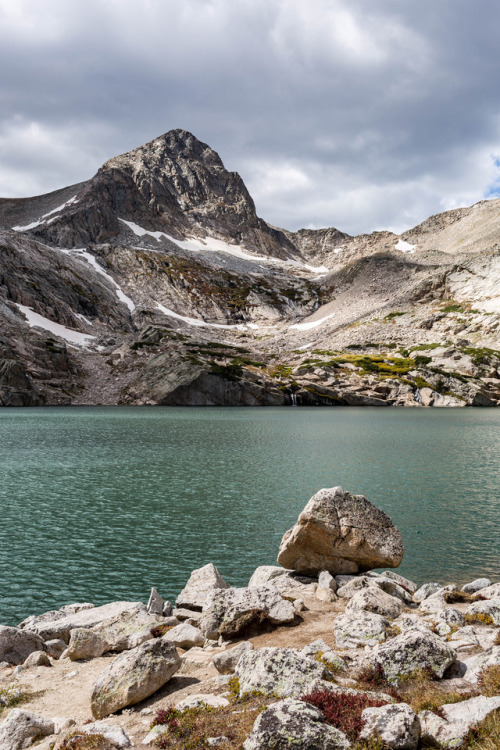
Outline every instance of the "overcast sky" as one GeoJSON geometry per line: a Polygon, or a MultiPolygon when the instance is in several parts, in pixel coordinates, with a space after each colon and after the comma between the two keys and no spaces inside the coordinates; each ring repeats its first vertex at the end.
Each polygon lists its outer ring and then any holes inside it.
{"type": "Polygon", "coordinates": [[[0,196],[13,197],[39,194],[89,178],[106,159],[136,147],[173,128],[185,128],[213,147],[229,169],[240,172],[255,200],[258,213],[270,223],[288,228],[334,226],[351,233],[408,228],[435,213],[500,194],[500,4],[495,0],[114,0],[0,0],[0,196]]]}

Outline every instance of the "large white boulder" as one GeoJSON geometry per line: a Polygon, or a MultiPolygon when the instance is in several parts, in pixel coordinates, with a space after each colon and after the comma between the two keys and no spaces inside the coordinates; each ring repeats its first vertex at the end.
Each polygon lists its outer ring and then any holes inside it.
{"type": "Polygon", "coordinates": [[[8,715],[6,719],[0,724],[0,746],[1,750],[22,750],[31,746],[34,741],[53,734],[54,732],[54,722],[40,715],[30,711],[19,709],[13,709],[8,715]]]}
{"type": "Polygon", "coordinates": [[[31,653],[45,650],[45,645],[43,639],[36,634],[25,631],[19,628],[4,626],[0,626],[0,662],[6,662],[13,665],[19,665],[24,663],[31,653]]]}
{"type": "Polygon", "coordinates": [[[369,502],[364,496],[351,494],[339,487],[322,489],[311,498],[300,515],[295,526],[285,533],[280,546],[278,562],[285,567],[310,575],[317,575],[324,569],[333,574],[354,573],[380,567],[397,567],[403,558],[404,548],[401,535],[389,516],[369,502]]]}
{"type": "Polygon", "coordinates": [[[369,586],[369,587],[359,591],[350,599],[346,607],[346,612],[357,611],[369,611],[382,616],[393,619],[400,615],[402,608],[402,604],[400,600],[388,594],[377,586],[369,586]]]}
{"type": "Polygon", "coordinates": [[[99,676],[94,684],[91,699],[91,708],[94,718],[102,719],[120,709],[137,703],[153,694],[169,680],[181,666],[181,660],[174,646],[160,637],[146,642],[134,649],[124,652],[116,658],[108,668],[99,676]]]}
{"type": "Polygon", "coordinates": [[[373,646],[385,640],[385,631],[389,625],[389,621],[380,615],[370,612],[361,610],[359,611],[345,613],[336,617],[333,624],[335,639],[337,647],[343,649],[348,649],[355,648],[361,645],[366,646],[373,646]]]}

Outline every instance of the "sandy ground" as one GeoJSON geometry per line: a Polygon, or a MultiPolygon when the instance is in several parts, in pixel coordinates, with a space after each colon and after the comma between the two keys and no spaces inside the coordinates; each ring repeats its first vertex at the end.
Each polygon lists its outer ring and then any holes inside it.
{"type": "MultiPolygon", "coordinates": [[[[52,660],[52,667],[31,667],[14,676],[12,667],[0,671],[0,688],[19,687],[33,694],[32,700],[20,706],[49,718],[73,719],[78,725],[93,720],[90,709],[90,699],[94,682],[115,657],[113,653],[102,657],[84,661],[72,662],[67,659],[52,660]]],[[[153,716],[158,709],[173,705],[190,695],[201,693],[222,694],[227,688],[217,679],[219,674],[211,662],[214,655],[221,652],[222,648],[204,649],[197,648],[187,651],[179,650],[183,663],[181,668],[171,680],[151,697],[104,720],[108,724],[118,724],[124,728],[135,747],[142,747],[141,743],[148,733],[153,716]]],[[[341,600],[331,603],[320,602],[314,597],[305,597],[306,611],[302,612],[293,624],[250,638],[256,648],[271,646],[300,648],[321,637],[334,648],[333,621],[336,615],[344,609],[345,601],[341,600]]],[[[53,737],[35,746],[44,750],[54,741],[53,737]]]]}

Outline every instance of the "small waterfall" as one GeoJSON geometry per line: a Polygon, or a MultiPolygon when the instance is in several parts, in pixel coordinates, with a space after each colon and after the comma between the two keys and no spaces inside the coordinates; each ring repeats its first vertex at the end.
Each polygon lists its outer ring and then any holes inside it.
{"type": "Polygon", "coordinates": [[[290,388],[291,401],[291,405],[293,406],[297,406],[297,400],[295,392],[291,389],[290,388]]]}

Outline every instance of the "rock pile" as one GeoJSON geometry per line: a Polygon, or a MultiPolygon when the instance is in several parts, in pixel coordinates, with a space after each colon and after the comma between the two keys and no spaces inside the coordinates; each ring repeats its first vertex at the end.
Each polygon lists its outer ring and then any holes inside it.
{"type": "MultiPolygon", "coordinates": [[[[316,493],[294,528],[285,535],[280,554],[293,569],[259,566],[245,588],[231,588],[212,564],[193,571],[173,610],[154,588],[147,606],[136,602],[116,602],[95,608],[89,603],[75,604],[25,620],[18,628],[0,626],[0,707],[7,711],[23,697],[22,680],[32,675],[41,677],[45,671],[59,675],[61,665],[77,662],[77,670],[63,673],[65,681],[94,669],[88,706],[93,721],[85,723],[81,717],[52,718],[21,708],[12,708],[0,725],[0,749],[21,750],[41,740],[40,750],[65,750],[68,736],[98,735],[111,748],[153,744],[167,731],[161,724],[152,728],[132,723],[133,732],[127,733],[132,717],[153,714],[145,698],[164,708],[174,702],[179,723],[186,709],[226,711],[229,723],[246,709],[244,700],[258,695],[261,704],[251,732],[240,741],[245,749],[349,750],[355,736],[359,742],[377,739],[393,750],[417,750],[423,742],[446,748],[460,748],[472,727],[500,709],[500,648],[499,641],[500,585],[480,578],[461,587],[428,583],[421,586],[390,570],[380,573],[370,570],[381,557],[395,565],[404,552],[399,534],[386,515],[363,499],[336,488],[316,493]],[[439,713],[416,706],[405,686],[431,675],[440,689],[439,713]],[[360,704],[355,735],[343,724],[339,727],[324,706],[330,701],[340,715],[360,704]],[[483,695],[484,674],[497,674],[496,686],[483,695]],[[231,695],[223,691],[229,684],[239,703],[231,714],[231,695]],[[317,632],[320,625],[324,637],[304,640],[302,633],[317,632]]],[[[236,747],[221,733],[207,740],[207,746],[236,747]]]]}

